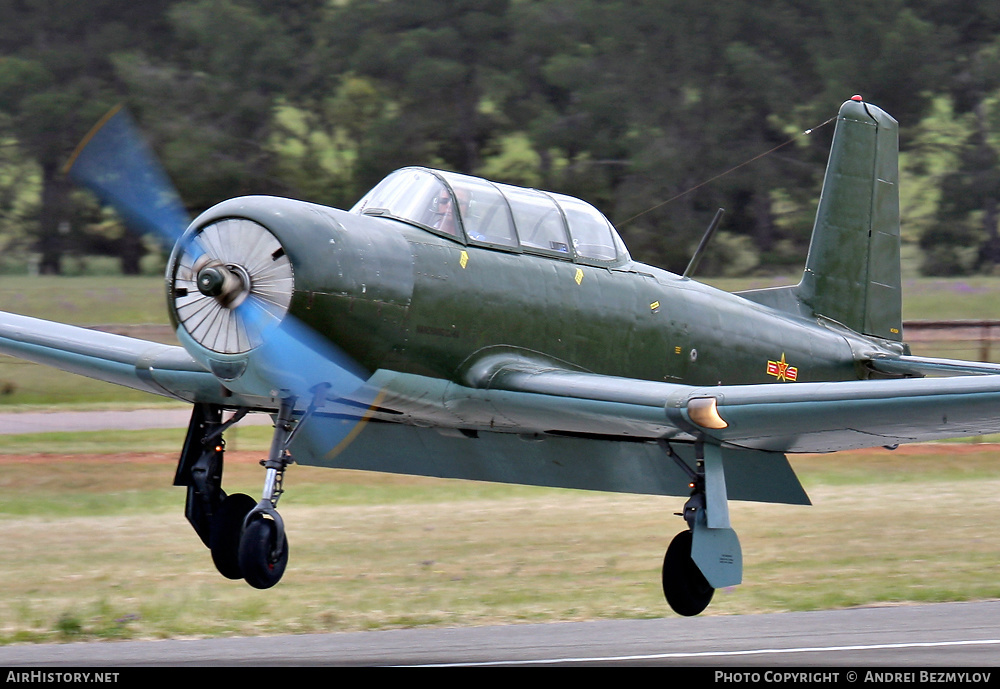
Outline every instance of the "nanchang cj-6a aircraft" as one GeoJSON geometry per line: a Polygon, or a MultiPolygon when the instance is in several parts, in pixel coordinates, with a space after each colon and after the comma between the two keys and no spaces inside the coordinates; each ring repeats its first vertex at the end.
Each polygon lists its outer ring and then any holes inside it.
{"type": "Polygon", "coordinates": [[[727,510],[729,500],[810,503],[785,456],[1000,432],[1000,366],[911,356],[902,342],[896,121],[857,96],[841,106],[805,270],[798,285],[731,294],[632,260],[614,228],[594,207],[577,199],[414,166],[389,175],[348,212],[273,196],[236,198],[216,205],[189,224],[172,190],[122,110],[108,115],[71,159],[70,176],[116,208],[127,224],[174,242],[166,276],[169,313],[182,346],[169,346],[11,314],[0,314],[0,352],[192,403],[193,412],[174,482],[187,488],[186,515],[223,575],[263,589],[279,582],[290,553],[278,504],[288,463],[535,485],[687,497],[682,514],[686,526],[666,550],[661,578],[667,602],[680,615],[699,614],[717,589],[742,582],[742,553],[727,510]],[[275,428],[260,500],[223,491],[223,433],[251,411],[272,414],[275,428]]]}

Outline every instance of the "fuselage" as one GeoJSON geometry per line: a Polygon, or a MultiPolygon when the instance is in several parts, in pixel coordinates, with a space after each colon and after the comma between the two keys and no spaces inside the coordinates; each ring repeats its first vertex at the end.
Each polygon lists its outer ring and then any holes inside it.
{"type": "MultiPolygon", "coordinates": [[[[412,295],[406,307],[368,297],[370,285],[363,294],[326,289],[302,295],[306,302],[323,303],[323,310],[363,338],[351,351],[370,369],[382,368],[455,379],[480,355],[500,346],[551,359],[554,364],[607,375],[699,385],[852,379],[857,375],[850,346],[839,333],[637,262],[608,267],[582,265],[549,257],[461,245],[391,220],[377,220],[406,241],[395,263],[404,264],[409,257],[413,281],[412,295]],[[782,362],[787,366],[783,377],[769,371],[768,362],[782,362]]],[[[371,218],[344,219],[345,228],[371,218]]]]}
{"type": "Polygon", "coordinates": [[[201,225],[225,217],[246,217],[268,228],[282,244],[295,270],[290,312],[335,343],[369,371],[383,369],[470,384],[467,374],[477,360],[500,349],[566,369],[647,380],[699,385],[848,380],[863,376],[844,330],[781,311],[629,259],[602,265],[504,247],[472,245],[396,219],[364,215],[271,197],[250,197],[224,202],[197,220],[201,225]]]}

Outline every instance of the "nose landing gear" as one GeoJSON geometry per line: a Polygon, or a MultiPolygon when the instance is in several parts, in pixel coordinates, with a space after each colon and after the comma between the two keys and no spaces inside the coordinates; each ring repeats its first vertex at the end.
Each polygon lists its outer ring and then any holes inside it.
{"type": "MultiPolygon", "coordinates": [[[[283,481],[285,470],[293,461],[288,449],[296,428],[304,421],[305,417],[296,422],[292,417],[296,398],[290,397],[283,400],[275,424],[275,430],[268,458],[261,463],[266,469],[265,481],[262,498],[243,520],[238,551],[239,566],[244,578],[250,586],[264,590],[275,585],[281,579],[288,561],[289,549],[283,521],[276,509],[279,498],[283,492],[283,481]]],[[[315,410],[314,406],[307,412],[307,416],[315,410]]]]}
{"type": "Polygon", "coordinates": [[[276,520],[258,516],[251,519],[243,529],[239,546],[239,564],[243,577],[250,586],[259,589],[266,589],[272,587],[281,579],[288,561],[289,553],[287,537],[276,520]]]}

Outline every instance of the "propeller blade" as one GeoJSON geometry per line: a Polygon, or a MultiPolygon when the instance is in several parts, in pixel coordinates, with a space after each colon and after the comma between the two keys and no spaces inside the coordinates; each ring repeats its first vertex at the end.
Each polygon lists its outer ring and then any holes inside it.
{"type": "MultiPolygon", "coordinates": [[[[176,252],[180,268],[175,271],[175,309],[182,326],[200,346],[217,353],[247,356],[247,374],[259,394],[300,399],[299,408],[339,401],[338,408],[359,408],[359,418],[375,396],[364,389],[368,374],[337,346],[287,312],[293,290],[292,274],[278,242],[264,227],[248,221],[224,221],[184,236],[190,222],[178,194],[127,111],[119,106],[107,114],[87,135],[64,168],[70,179],[94,193],[100,202],[115,209],[130,229],[153,233],[172,246],[185,239],[176,252]]],[[[348,423],[343,435],[349,434],[352,423],[348,423]]]]}
{"type": "Polygon", "coordinates": [[[179,239],[190,222],[179,196],[126,110],[119,105],[107,114],[85,137],[64,167],[64,171],[70,179],[94,193],[100,202],[115,209],[129,228],[144,233],[154,233],[170,247],[179,239]]]}
{"type": "Polygon", "coordinates": [[[279,320],[263,301],[250,296],[234,309],[248,328],[261,333],[262,344],[254,351],[253,364],[254,372],[273,386],[279,397],[293,396],[304,399],[312,399],[322,386],[328,388],[323,397],[330,401],[352,396],[361,389],[370,375],[337,346],[308,326],[287,314],[279,320]]]}

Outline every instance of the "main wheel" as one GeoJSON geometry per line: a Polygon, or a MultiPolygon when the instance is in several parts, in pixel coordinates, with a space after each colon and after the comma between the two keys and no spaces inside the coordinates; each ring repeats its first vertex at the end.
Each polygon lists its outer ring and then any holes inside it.
{"type": "Polygon", "coordinates": [[[287,564],[289,552],[287,537],[283,537],[279,548],[277,542],[277,527],[273,519],[255,518],[245,527],[239,546],[239,565],[244,579],[254,588],[265,589],[272,587],[280,580],[287,564]]]}
{"type": "Polygon", "coordinates": [[[256,505],[256,501],[248,495],[239,493],[226,496],[211,519],[209,545],[212,555],[213,562],[220,573],[230,579],[242,579],[243,575],[239,562],[239,548],[243,523],[247,515],[256,505]]]}
{"type": "Polygon", "coordinates": [[[681,616],[694,616],[702,612],[712,600],[714,589],[709,584],[691,557],[692,532],[688,530],[680,533],[673,539],[665,554],[662,572],[662,584],[665,597],[671,608],[681,616]]]}

